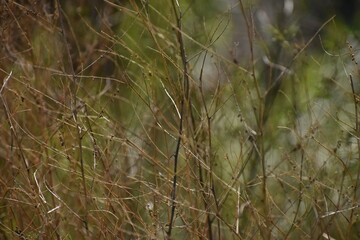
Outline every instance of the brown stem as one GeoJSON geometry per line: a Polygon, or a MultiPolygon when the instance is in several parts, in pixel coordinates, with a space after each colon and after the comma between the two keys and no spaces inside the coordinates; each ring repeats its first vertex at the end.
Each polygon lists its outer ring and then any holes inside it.
{"type": "Polygon", "coordinates": [[[173,0],[172,3],[177,23],[177,38],[179,45],[182,62],[183,68],[183,94],[181,102],[181,108],[179,128],[179,134],[175,153],[174,158],[174,170],[173,168],[174,173],[172,190],[171,199],[172,203],[170,220],[169,223],[169,227],[167,233],[167,238],[171,240],[171,234],[172,230],[176,206],[176,197],[177,175],[177,168],[178,164],[179,152],[181,144],[181,138],[183,131],[183,125],[185,108],[188,104],[189,100],[189,79],[187,67],[187,61],[183,39],[182,32],[181,24],[181,20],[182,16],[180,8],[177,1],[173,0]]]}
{"type": "Polygon", "coordinates": [[[84,191],[85,205],[85,215],[83,221],[87,234],[88,234],[87,205],[88,198],[87,197],[87,193],[85,177],[82,150],[82,132],[81,127],[79,123],[77,112],[77,82],[76,84],[77,78],[73,65],[73,64],[67,38],[67,31],[66,33],[63,17],[64,19],[64,13],[61,7],[59,0],[57,2],[57,6],[59,13],[59,18],[60,22],[61,32],[66,51],[67,59],[68,62],[66,68],[71,74],[71,91],[72,107],[71,105],[72,114],[76,127],[76,133],[78,141],[78,160],[80,164],[82,179],[82,183],[84,191]]]}

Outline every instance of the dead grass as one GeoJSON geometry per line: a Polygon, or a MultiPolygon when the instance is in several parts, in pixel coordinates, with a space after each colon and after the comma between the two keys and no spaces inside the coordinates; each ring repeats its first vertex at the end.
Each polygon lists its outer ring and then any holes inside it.
{"type": "Polygon", "coordinates": [[[256,7],[240,1],[223,13],[209,1],[206,15],[196,3],[173,1],[131,1],[127,3],[107,1],[75,1],[3,1],[1,8],[1,48],[0,75],[1,79],[0,164],[0,239],[266,239],[359,239],[359,203],[360,153],[358,103],[359,82],[357,41],[339,28],[334,18],[324,21],[311,36],[304,35],[293,25],[260,30],[255,20],[256,7]],[[238,24],[230,16],[236,13],[241,14],[244,41],[235,43],[230,39],[238,24]],[[275,34],[272,42],[265,34],[275,34]]]}

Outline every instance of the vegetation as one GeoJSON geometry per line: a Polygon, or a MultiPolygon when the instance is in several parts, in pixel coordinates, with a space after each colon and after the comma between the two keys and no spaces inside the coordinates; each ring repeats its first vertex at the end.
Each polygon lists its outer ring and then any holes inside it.
{"type": "Polygon", "coordinates": [[[0,76],[2,80],[0,94],[0,239],[360,239],[360,145],[358,40],[354,34],[358,20],[328,7],[320,11],[316,4],[309,13],[307,2],[279,1],[172,0],[88,1],[5,1],[1,2],[1,47],[0,76]]]}

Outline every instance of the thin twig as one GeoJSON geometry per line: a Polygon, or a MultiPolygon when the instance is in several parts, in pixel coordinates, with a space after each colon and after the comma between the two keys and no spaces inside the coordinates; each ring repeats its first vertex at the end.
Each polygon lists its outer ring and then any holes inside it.
{"type": "Polygon", "coordinates": [[[72,104],[71,108],[74,121],[76,125],[76,131],[78,143],[78,159],[80,163],[81,172],[82,176],[82,183],[84,191],[85,203],[85,215],[83,221],[87,234],[89,233],[88,226],[87,214],[88,210],[87,204],[88,200],[87,193],[85,178],[83,158],[82,149],[82,129],[79,123],[77,112],[77,82],[76,84],[77,77],[74,69],[70,51],[68,44],[67,36],[67,32],[66,32],[63,18],[65,18],[64,13],[59,1],[60,0],[56,1],[59,14],[60,25],[61,29],[61,33],[63,40],[64,46],[65,44],[66,54],[68,59],[67,70],[71,72],[71,94],[72,104]]]}
{"type": "Polygon", "coordinates": [[[27,171],[28,176],[28,180],[31,185],[33,185],[32,183],[32,179],[31,177],[29,164],[27,159],[26,158],[21,145],[21,141],[19,139],[15,130],[9,108],[6,102],[4,96],[3,98],[2,92],[5,88],[12,75],[12,70],[6,79],[5,79],[3,84],[0,90],[0,96],[4,110],[5,111],[7,120],[10,127],[10,130],[15,140],[17,146],[19,150],[21,159],[22,159],[25,167],[27,171]]]}
{"type": "MultiPolygon", "coordinates": [[[[353,75],[349,74],[350,81],[353,98],[355,115],[355,129],[356,139],[358,150],[358,155],[360,160],[360,144],[359,133],[360,129],[358,111],[359,96],[355,93],[355,89],[352,76],[353,75]]],[[[360,174],[360,167],[358,167],[357,175],[355,184],[354,189],[353,198],[353,202],[356,203],[358,199],[357,196],[357,190],[359,186],[360,174]]],[[[351,209],[350,220],[349,228],[348,229],[348,233],[350,233],[351,232],[353,215],[354,215],[354,209],[351,209]]],[[[353,60],[357,66],[357,63],[354,58],[353,60]]]]}
{"type": "Polygon", "coordinates": [[[177,23],[177,38],[179,45],[180,51],[183,67],[183,94],[181,102],[181,108],[179,128],[179,134],[175,153],[174,158],[174,173],[172,191],[171,197],[172,201],[171,214],[169,223],[169,227],[167,233],[167,238],[171,240],[171,234],[172,230],[176,206],[176,197],[177,175],[177,170],[179,154],[181,142],[181,137],[183,133],[183,129],[184,113],[185,103],[188,104],[189,92],[189,79],[187,67],[187,62],[184,43],[183,41],[181,21],[182,15],[179,4],[177,0],[173,0],[172,3],[177,23]]]}
{"type": "MultiPolygon", "coordinates": [[[[208,53],[206,50],[203,60],[199,78],[199,86],[201,97],[203,104],[207,120],[208,139],[209,155],[209,161],[210,175],[212,175],[211,158],[211,118],[209,114],[204,95],[203,90],[203,71],[206,59],[208,53]]],[[[208,239],[212,239],[212,223],[209,212],[207,214],[208,235],[208,239]]],[[[199,177],[200,185],[203,189],[205,187],[202,170],[201,164],[199,162],[198,166],[199,170],[199,177]]],[[[203,195],[204,203],[206,211],[208,208],[208,204],[207,200],[205,196],[206,193],[203,191],[201,191],[203,195]]],[[[212,176],[210,180],[213,180],[212,176]]],[[[220,233],[220,227],[219,229],[219,235],[220,233]]],[[[219,224],[219,220],[218,218],[218,222],[219,224]]],[[[218,202],[217,205],[218,207],[218,202]]]]}
{"type": "Polygon", "coordinates": [[[246,24],[247,30],[247,35],[249,44],[251,60],[252,73],[252,77],[255,85],[257,96],[259,103],[259,108],[254,107],[254,113],[256,117],[258,128],[259,133],[259,137],[256,139],[252,137],[250,140],[254,147],[261,161],[262,173],[263,180],[262,181],[262,191],[264,206],[264,213],[265,223],[266,227],[263,228],[264,232],[264,239],[270,239],[271,235],[271,231],[270,224],[271,226],[271,221],[269,213],[269,204],[267,190],[267,185],[266,162],[264,150],[264,138],[263,134],[264,116],[264,110],[265,104],[263,95],[262,95],[258,81],[256,77],[255,67],[254,50],[253,42],[255,37],[254,31],[253,20],[251,13],[249,22],[242,0],[239,0],[241,10],[246,24]],[[256,115],[256,110],[258,112],[256,115]]]}
{"type": "Polygon", "coordinates": [[[0,95],[1,95],[9,80],[12,74],[12,71],[11,71],[8,76],[4,81],[2,86],[0,90],[0,95]]]}

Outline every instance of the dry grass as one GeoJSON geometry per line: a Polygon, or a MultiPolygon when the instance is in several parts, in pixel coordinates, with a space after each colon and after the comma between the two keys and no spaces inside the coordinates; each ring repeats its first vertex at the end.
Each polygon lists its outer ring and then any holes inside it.
{"type": "Polygon", "coordinates": [[[359,202],[360,152],[358,104],[359,78],[357,59],[357,41],[341,29],[333,18],[323,22],[312,35],[302,34],[295,22],[281,28],[271,27],[261,30],[255,20],[256,7],[240,1],[224,11],[217,9],[214,2],[170,1],[92,1],[1,1],[1,48],[0,75],[1,79],[0,164],[0,239],[360,239],[359,202]],[[243,41],[233,43],[230,39],[238,26],[243,28],[243,41]],[[231,17],[236,12],[241,18],[231,17]],[[202,12],[205,3],[208,11],[202,12]]]}

